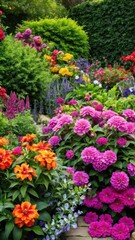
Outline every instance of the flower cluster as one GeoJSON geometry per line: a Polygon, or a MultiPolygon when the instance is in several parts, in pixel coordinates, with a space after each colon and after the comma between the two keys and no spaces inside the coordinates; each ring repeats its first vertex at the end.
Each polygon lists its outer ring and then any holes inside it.
{"type": "Polygon", "coordinates": [[[121,59],[125,62],[129,62],[127,61],[132,62],[132,67],[131,65],[130,69],[133,73],[134,78],[135,76],[135,52],[134,50],[131,54],[125,57],[126,56],[122,56],[121,59]]]}
{"type": "Polygon", "coordinates": [[[42,51],[43,49],[47,47],[47,45],[46,44],[42,42],[42,40],[40,36],[33,36],[32,33],[31,29],[29,28],[25,30],[26,31],[22,33],[18,32],[15,37],[16,40],[21,40],[24,46],[28,45],[32,48],[34,48],[38,51],[42,51]]]}

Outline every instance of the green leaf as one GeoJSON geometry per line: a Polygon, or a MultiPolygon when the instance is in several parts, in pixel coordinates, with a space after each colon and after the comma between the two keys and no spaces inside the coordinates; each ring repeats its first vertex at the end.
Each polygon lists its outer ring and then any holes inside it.
{"type": "Polygon", "coordinates": [[[8,239],[8,238],[14,227],[14,222],[12,221],[10,221],[6,223],[5,228],[5,235],[7,239],[8,239]]]}
{"type": "Polygon", "coordinates": [[[4,204],[4,208],[14,208],[14,204],[13,204],[10,202],[5,202],[4,204]]]}
{"type": "Polygon", "coordinates": [[[36,190],[30,189],[27,191],[32,195],[38,198],[39,198],[38,194],[34,191],[36,190]]]}
{"type": "Polygon", "coordinates": [[[16,240],[21,240],[23,231],[21,230],[23,229],[19,228],[15,225],[13,231],[13,239],[16,240]]]}
{"type": "Polygon", "coordinates": [[[7,219],[7,217],[5,216],[0,216],[0,222],[7,219]]]}
{"type": "Polygon", "coordinates": [[[12,200],[14,201],[20,193],[20,192],[21,191],[17,190],[13,193],[12,200]]]}
{"type": "Polygon", "coordinates": [[[49,221],[50,222],[51,221],[51,217],[49,213],[45,211],[41,213],[38,219],[44,221],[49,221]]]}
{"type": "Polygon", "coordinates": [[[26,194],[27,188],[28,186],[27,185],[23,185],[20,190],[21,194],[23,197],[24,198],[26,194]]]}
{"type": "Polygon", "coordinates": [[[37,205],[38,210],[40,211],[48,207],[49,205],[49,203],[43,202],[38,202],[37,205]]]}
{"type": "Polygon", "coordinates": [[[44,233],[40,226],[35,226],[31,228],[32,231],[38,235],[44,236],[44,233]]]}
{"type": "Polygon", "coordinates": [[[11,183],[12,184],[8,187],[10,188],[13,188],[14,186],[19,185],[19,182],[15,182],[11,183]]]}

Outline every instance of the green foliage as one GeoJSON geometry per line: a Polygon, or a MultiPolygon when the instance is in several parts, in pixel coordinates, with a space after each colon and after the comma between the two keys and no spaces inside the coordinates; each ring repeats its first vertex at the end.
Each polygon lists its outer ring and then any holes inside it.
{"type": "Polygon", "coordinates": [[[88,37],[86,33],[83,29],[82,27],[78,26],[76,22],[71,19],[64,18],[60,19],[45,19],[38,21],[25,21],[22,25],[18,30],[22,32],[29,28],[31,29],[34,35],[40,35],[42,38],[44,42],[51,42],[54,44],[54,48],[59,50],[61,51],[68,52],[72,54],[76,57],[82,56],[87,58],[88,56],[88,49],[89,51],[88,42],[88,37]]]}
{"type": "Polygon", "coordinates": [[[29,111],[26,111],[22,113],[17,114],[15,118],[8,120],[9,124],[8,122],[8,128],[9,132],[18,136],[22,136],[28,134],[26,133],[33,134],[31,133],[36,133],[36,127],[34,123],[33,119],[29,111]]]}
{"type": "Polygon", "coordinates": [[[3,116],[1,112],[0,113],[0,132],[1,136],[4,135],[8,132],[8,122],[7,118],[3,116]]]}
{"type": "Polygon", "coordinates": [[[135,44],[135,13],[134,15],[135,9],[135,0],[108,0],[100,1],[94,0],[92,1],[88,1],[77,6],[72,9],[69,15],[72,19],[76,20],[80,25],[84,26],[84,30],[88,32],[89,37],[90,49],[90,57],[94,57],[98,59],[103,59],[101,58],[106,57],[110,63],[115,61],[119,61],[119,59],[122,55],[126,55],[132,52],[133,48],[135,44]]]}
{"type": "Polygon", "coordinates": [[[1,43],[0,52],[1,50],[2,54],[0,57],[0,79],[2,86],[6,88],[8,95],[11,91],[17,93],[19,97],[23,98],[27,95],[29,95],[30,99],[30,103],[31,102],[35,99],[40,99],[42,98],[48,84],[51,80],[51,75],[50,75],[48,66],[47,62],[43,59],[41,61],[40,55],[35,49],[31,49],[28,45],[24,47],[22,43],[18,41],[13,40],[12,36],[7,36],[5,40],[1,43]]]}

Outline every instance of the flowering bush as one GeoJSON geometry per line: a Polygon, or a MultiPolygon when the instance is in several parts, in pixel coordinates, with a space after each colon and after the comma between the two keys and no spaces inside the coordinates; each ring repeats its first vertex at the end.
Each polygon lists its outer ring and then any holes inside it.
{"type": "Polygon", "coordinates": [[[125,62],[131,62],[132,63],[132,67],[131,65],[130,70],[132,71],[134,78],[135,76],[135,51],[133,51],[130,55],[124,56],[121,57],[121,59],[125,62]]]}
{"type": "MultiPolygon", "coordinates": [[[[61,112],[59,111],[54,117],[49,120],[46,130],[48,129],[48,133],[45,134],[46,138],[51,140],[53,136],[57,137],[61,140],[51,146],[56,150],[58,158],[61,159],[61,164],[65,165],[69,167],[73,167],[77,170],[82,171],[89,175],[92,188],[84,201],[84,204],[87,208],[88,212],[92,210],[98,214],[109,212],[112,216],[114,221],[113,229],[116,229],[118,235],[119,227],[122,228],[124,223],[119,223],[117,230],[117,221],[125,214],[129,217],[133,218],[135,213],[134,211],[135,203],[134,197],[135,193],[134,183],[135,185],[135,115],[135,111],[131,109],[122,110],[119,114],[111,109],[105,110],[104,106],[97,108],[99,102],[95,101],[89,102],[83,106],[74,100],[72,105],[69,106],[69,114],[64,113],[64,106],[61,104],[61,112]]],[[[89,231],[92,237],[98,237],[113,236],[112,226],[107,224],[102,221],[102,223],[93,223],[93,228],[98,229],[100,224],[100,229],[105,227],[106,232],[99,231],[92,233],[91,226],[89,231]],[[98,236],[98,232],[100,232],[100,236],[98,236]]],[[[125,237],[120,236],[114,237],[118,240],[127,239],[131,231],[130,228],[125,229],[125,237]]],[[[82,179],[86,179],[84,175],[82,179]]]]}

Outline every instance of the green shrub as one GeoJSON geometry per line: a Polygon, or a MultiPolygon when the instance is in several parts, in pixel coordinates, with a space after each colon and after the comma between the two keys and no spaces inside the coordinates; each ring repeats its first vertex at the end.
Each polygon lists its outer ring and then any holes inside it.
{"type": "Polygon", "coordinates": [[[24,21],[23,25],[18,29],[18,30],[22,32],[29,28],[31,29],[34,35],[40,35],[43,39],[44,42],[51,42],[54,44],[54,48],[55,48],[62,51],[71,53],[72,54],[76,57],[82,56],[87,58],[89,49],[88,45],[88,37],[86,33],[81,26],[78,26],[76,22],[71,19],[63,18],[59,19],[46,19],[38,21],[24,21]]]}
{"type": "Polygon", "coordinates": [[[73,8],[70,12],[69,16],[76,21],[82,26],[84,26],[84,30],[88,32],[90,48],[90,57],[94,57],[98,59],[103,59],[101,58],[106,57],[110,63],[116,60],[120,61],[119,60],[120,56],[129,54],[132,51],[135,44],[135,0],[108,0],[100,1],[94,0],[92,1],[88,1],[77,6],[73,8]]]}
{"type": "Polygon", "coordinates": [[[3,116],[1,112],[0,113],[0,135],[3,136],[8,133],[8,122],[7,118],[3,116]]]}
{"type": "Polygon", "coordinates": [[[1,50],[2,54],[0,57],[0,81],[2,85],[2,86],[6,88],[8,95],[11,91],[17,93],[19,97],[20,97],[22,98],[29,94],[30,100],[31,103],[34,99],[41,99],[45,91],[48,84],[51,80],[51,75],[49,71],[48,63],[42,58],[41,60],[40,55],[35,49],[31,49],[28,45],[24,47],[22,43],[18,41],[15,41],[11,36],[7,36],[3,42],[1,43],[0,52],[1,50]]]}

